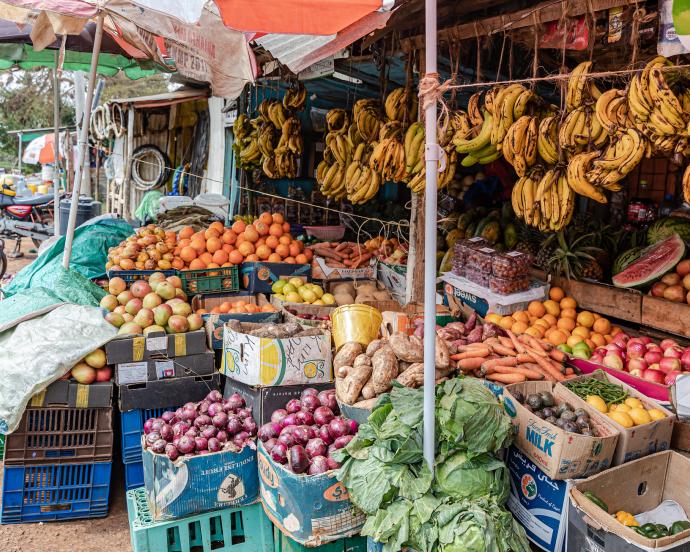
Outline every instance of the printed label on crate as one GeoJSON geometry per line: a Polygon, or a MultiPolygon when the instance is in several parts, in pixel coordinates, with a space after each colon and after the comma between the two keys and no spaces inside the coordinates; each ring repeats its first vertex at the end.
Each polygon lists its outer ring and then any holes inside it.
{"type": "Polygon", "coordinates": [[[174,361],[170,360],[165,361],[156,361],[155,366],[156,374],[158,379],[163,379],[173,377],[175,376],[175,370],[174,361]]]}
{"type": "Polygon", "coordinates": [[[406,293],[407,281],[407,265],[394,265],[379,261],[377,273],[378,278],[392,294],[404,297],[406,293]]]}
{"type": "Polygon", "coordinates": [[[150,352],[165,351],[167,350],[167,336],[163,335],[164,336],[150,337],[146,338],[146,350],[150,352]]]}
{"type": "Polygon", "coordinates": [[[285,385],[328,382],[332,381],[331,348],[331,339],[330,332],[326,331],[321,335],[279,339],[261,338],[233,331],[226,326],[224,333],[224,352],[221,372],[231,378],[249,385],[285,385]]]}
{"type": "Polygon", "coordinates": [[[117,381],[118,385],[125,385],[135,383],[143,382],[147,381],[147,370],[148,362],[141,362],[123,363],[117,365],[117,381]]]}
{"type": "Polygon", "coordinates": [[[316,279],[358,279],[362,278],[369,279],[376,279],[376,270],[377,260],[373,257],[365,266],[358,268],[341,268],[331,267],[327,265],[327,260],[321,257],[315,257],[312,261],[312,277],[316,279]]]}

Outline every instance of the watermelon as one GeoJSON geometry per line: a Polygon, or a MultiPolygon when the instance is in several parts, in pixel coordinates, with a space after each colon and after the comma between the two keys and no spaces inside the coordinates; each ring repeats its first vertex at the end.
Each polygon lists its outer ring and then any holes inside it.
{"type": "Polygon", "coordinates": [[[677,233],[683,241],[690,242],[690,220],[686,218],[670,216],[659,220],[649,227],[647,235],[648,244],[654,244],[668,237],[673,233],[677,233]]]}
{"type": "Polygon", "coordinates": [[[612,281],[615,286],[627,288],[641,286],[659,278],[674,267],[685,255],[685,243],[677,233],[673,234],[665,239],[646,248],[640,257],[621,272],[613,276],[612,281]]]}
{"type": "Polygon", "coordinates": [[[615,260],[612,269],[612,274],[618,274],[639,258],[642,254],[644,249],[643,247],[635,247],[625,251],[618,256],[615,260]]]}

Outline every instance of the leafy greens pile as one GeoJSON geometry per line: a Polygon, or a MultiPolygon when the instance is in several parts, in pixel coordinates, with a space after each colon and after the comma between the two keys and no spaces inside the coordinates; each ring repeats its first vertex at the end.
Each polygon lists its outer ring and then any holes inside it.
{"type": "Polygon", "coordinates": [[[408,546],[418,552],[530,552],[524,531],[503,507],[510,491],[507,469],[493,454],[511,442],[511,424],[502,407],[481,381],[471,378],[447,380],[436,387],[436,471],[433,477],[423,458],[423,390],[397,386],[388,394],[382,396],[366,423],[360,426],[357,435],[345,448],[338,451],[342,465],[337,476],[349,490],[351,501],[368,516],[361,533],[384,544],[383,552],[396,552],[408,546]]]}

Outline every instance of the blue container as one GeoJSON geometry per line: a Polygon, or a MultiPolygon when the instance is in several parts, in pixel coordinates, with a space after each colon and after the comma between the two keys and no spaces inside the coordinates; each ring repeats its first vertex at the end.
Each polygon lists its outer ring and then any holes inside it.
{"type": "Polygon", "coordinates": [[[108,513],[109,492],[112,462],[70,464],[30,466],[5,466],[3,471],[2,510],[0,520],[1,524],[55,521],[60,520],[103,517],[108,513]]]}
{"type": "Polygon", "coordinates": [[[251,293],[272,293],[272,286],[274,282],[281,278],[302,277],[308,282],[312,281],[311,272],[311,264],[270,263],[266,262],[246,262],[241,265],[240,273],[241,277],[241,287],[251,293]]]}
{"type": "MultiPolygon", "coordinates": [[[[172,407],[149,409],[139,409],[121,412],[121,429],[122,459],[123,463],[128,464],[142,461],[141,448],[141,437],[143,433],[144,422],[148,419],[154,417],[158,417],[164,412],[170,410],[177,410],[177,405],[172,407]]],[[[143,478],[141,484],[143,486],[143,478]]]]}
{"type": "Polygon", "coordinates": [[[173,462],[165,454],[155,454],[148,449],[142,451],[145,488],[152,519],[159,521],[181,518],[202,512],[225,508],[249,505],[257,501],[259,494],[259,487],[256,451],[246,444],[240,452],[234,452],[229,450],[202,455],[181,458],[173,462]]]}
{"type": "Polygon", "coordinates": [[[371,537],[367,537],[367,552],[382,552],[383,548],[383,544],[373,540],[371,537]]]}
{"type": "Polygon", "coordinates": [[[124,463],[125,473],[125,488],[127,491],[144,486],[143,462],[139,461],[140,462],[124,463]]]}
{"type": "Polygon", "coordinates": [[[282,533],[277,527],[274,527],[274,536],[275,548],[274,552],[369,552],[367,545],[367,538],[359,536],[344,538],[313,548],[306,547],[294,541],[290,538],[282,533]]]}
{"type": "Polygon", "coordinates": [[[157,271],[163,273],[166,277],[171,276],[178,275],[178,271],[174,270],[110,270],[106,273],[109,279],[116,277],[116,276],[121,278],[126,282],[130,283],[142,279],[148,280],[149,276],[157,271]]]}
{"type": "Polygon", "coordinates": [[[190,516],[177,520],[154,522],[147,503],[144,488],[127,491],[127,505],[130,528],[130,535],[133,552],[189,552],[193,549],[198,552],[274,552],[274,547],[271,523],[262,512],[259,503],[231,509],[223,509],[190,516]]]}

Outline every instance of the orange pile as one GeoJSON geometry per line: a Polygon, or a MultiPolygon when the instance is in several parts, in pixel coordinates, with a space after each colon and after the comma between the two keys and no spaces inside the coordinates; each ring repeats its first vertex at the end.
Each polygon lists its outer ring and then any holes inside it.
{"type": "Polygon", "coordinates": [[[206,231],[194,232],[193,227],[184,227],[178,234],[172,267],[180,270],[187,269],[195,270],[200,269],[225,267],[253,261],[282,262],[304,264],[310,262],[312,255],[311,250],[305,250],[303,242],[293,239],[290,233],[290,224],[285,221],[282,214],[264,212],[250,226],[242,221],[235,221],[229,229],[219,222],[213,222],[206,231]]]}
{"type": "Polygon", "coordinates": [[[225,301],[220,305],[209,310],[205,309],[198,309],[195,313],[200,315],[209,313],[217,314],[234,313],[232,314],[245,313],[276,312],[277,308],[269,302],[261,307],[255,304],[250,303],[243,300],[239,300],[234,302],[225,301]]]}
{"type": "Polygon", "coordinates": [[[540,339],[543,339],[556,346],[563,344],[573,347],[580,342],[584,342],[592,349],[598,346],[603,346],[612,341],[614,336],[622,330],[618,326],[612,326],[609,320],[595,313],[584,311],[577,312],[577,303],[574,298],[567,296],[561,288],[553,287],[549,293],[549,299],[545,301],[534,301],[530,302],[526,311],[517,311],[509,316],[504,316],[494,313],[488,313],[485,319],[517,334],[524,333],[540,339]]]}

